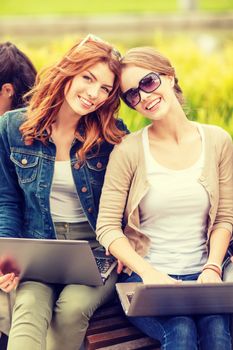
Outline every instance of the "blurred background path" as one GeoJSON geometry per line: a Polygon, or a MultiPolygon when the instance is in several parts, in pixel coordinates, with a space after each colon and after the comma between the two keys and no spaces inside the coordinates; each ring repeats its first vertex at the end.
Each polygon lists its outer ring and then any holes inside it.
{"type": "MultiPolygon", "coordinates": [[[[30,57],[38,70],[55,62],[78,39],[91,32],[113,43],[123,54],[128,48],[136,46],[153,46],[171,59],[176,69],[186,100],[187,111],[190,119],[220,125],[233,135],[233,0],[113,0],[68,0],[64,1],[50,0],[33,1],[29,0],[0,0],[0,41],[12,41],[30,57]]],[[[122,104],[120,114],[132,131],[144,126],[148,121],[122,104]]]]}

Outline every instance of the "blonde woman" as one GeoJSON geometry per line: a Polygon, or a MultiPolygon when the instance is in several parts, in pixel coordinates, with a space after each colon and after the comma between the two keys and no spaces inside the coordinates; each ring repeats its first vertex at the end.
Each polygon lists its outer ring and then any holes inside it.
{"type": "MultiPolygon", "coordinates": [[[[231,137],[222,129],[216,126],[204,125],[188,120],[182,107],[183,97],[175,71],[168,59],[152,48],[136,48],[128,51],[121,61],[122,70],[121,79],[122,98],[130,108],[135,109],[149,119],[152,123],[143,129],[126,137],[120,145],[115,146],[109,161],[102,193],[97,228],[97,236],[101,244],[133,272],[130,276],[125,273],[124,282],[140,282],[154,284],[173,284],[188,280],[195,280],[199,283],[213,282],[222,283],[222,271],[221,266],[231,237],[233,218],[233,150],[231,137]],[[121,228],[122,219],[125,224],[125,230],[121,228]]],[[[231,350],[229,326],[229,315],[189,315],[191,316],[131,317],[131,321],[150,337],[160,340],[162,350],[209,350],[231,350]]]]}

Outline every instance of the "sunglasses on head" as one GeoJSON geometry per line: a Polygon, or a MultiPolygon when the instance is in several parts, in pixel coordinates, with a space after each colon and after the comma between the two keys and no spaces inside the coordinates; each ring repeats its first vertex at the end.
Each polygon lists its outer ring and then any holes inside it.
{"type": "Polygon", "coordinates": [[[122,98],[123,100],[129,107],[134,108],[141,100],[140,90],[146,93],[150,93],[156,90],[161,84],[161,82],[160,75],[164,75],[163,74],[155,73],[156,72],[151,72],[145,76],[140,80],[137,88],[132,88],[128,90],[122,94],[122,98]]]}
{"type": "MultiPolygon", "coordinates": [[[[113,46],[108,43],[108,42],[103,40],[99,37],[89,33],[79,44],[78,47],[84,46],[87,42],[94,42],[106,44],[110,46],[113,46]]],[[[116,48],[112,47],[112,53],[116,58],[118,61],[121,57],[121,55],[120,53],[116,48]]]]}

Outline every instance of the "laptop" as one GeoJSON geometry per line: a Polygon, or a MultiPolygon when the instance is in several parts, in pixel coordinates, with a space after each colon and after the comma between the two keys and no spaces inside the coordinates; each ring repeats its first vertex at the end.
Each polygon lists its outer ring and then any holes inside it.
{"type": "Polygon", "coordinates": [[[21,280],[28,280],[39,281],[47,283],[72,284],[81,284],[95,286],[102,286],[118,262],[113,257],[109,257],[105,255],[104,249],[98,248],[92,250],[88,242],[84,240],[60,240],[38,239],[12,238],[5,238],[0,237],[0,269],[1,267],[3,273],[14,272],[19,276],[21,280]],[[6,261],[2,264],[1,261],[6,261]]]}
{"type": "Polygon", "coordinates": [[[153,316],[176,315],[211,314],[222,313],[233,313],[233,282],[200,284],[188,281],[181,284],[154,285],[147,285],[140,283],[117,283],[116,288],[124,311],[127,316],[153,316]]]}

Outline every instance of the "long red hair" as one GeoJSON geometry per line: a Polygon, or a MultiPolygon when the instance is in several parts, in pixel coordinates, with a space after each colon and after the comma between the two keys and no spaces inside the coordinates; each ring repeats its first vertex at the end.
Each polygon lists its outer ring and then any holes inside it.
{"type": "Polygon", "coordinates": [[[88,69],[92,66],[100,62],[107,63],[110,70],[114,73],[115,77],[112,91],[103,105],[96,111],[81,117],[76,129],[75,136],[83,144],[77,151],[77,158],[80,162],[84,161],[88,152],[95,146],[99,146],[105,140],[112,144],[118,144],[125,133],[119,130],[116,125],[115,117],[119,109],[120,102],[119,97],[119,86],[120,68],[119,57],[116,51],[110,44],[100,41],[87,40],[86,42],[80,42],[73,46],[57,64],[43,70],[37,77],[35,86],[29,93],[30,100],[27,111],[27,118],[20,128],[25,144],[30,145],[36,140],[46,143],[51,135],[52,129],[52,125],[56,119],[57,114],[64,100],[64,91],[66,84],[72,80],[76,75],[88,69]],[[80,123],[82,132],[79,132],[80,123]]]}

